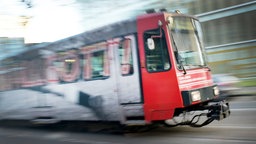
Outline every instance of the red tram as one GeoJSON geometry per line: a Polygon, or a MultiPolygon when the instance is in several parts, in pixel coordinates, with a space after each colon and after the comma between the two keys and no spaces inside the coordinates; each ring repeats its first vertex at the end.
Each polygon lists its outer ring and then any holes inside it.
{"type": "Polygon", "coordinates": [[[23,119],[41,123],[45,123],[69,120],[96,121],[115,121],[125,125],[163,123],[169,126],[184,125],[203,126],[215,120],[220,120],[229,116],[230,112],[228,103],[220,99],[218,88],[213,82],[210,68],[207,66],[200,23],[197,18],[177,12],[171,13],[162,11],[144,14],[133,20],[128,20],[83,33],[51,43],[32,46],[27,51],[5,59],[1,61],[0,74],[0,100],[0,119],[23,119]],[[198,120],[200,116],[205,116],[204,122],[198,120]],[[181,121],[173,120],[177,117],[183,117],[181,121]],[[191,111],[196,111],[192,116],[191,111]]]}

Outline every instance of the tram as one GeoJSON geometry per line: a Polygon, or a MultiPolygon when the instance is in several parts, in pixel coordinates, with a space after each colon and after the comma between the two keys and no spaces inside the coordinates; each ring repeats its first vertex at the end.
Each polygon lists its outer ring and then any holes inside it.
{"type": "Polygon", "coordinates": [[[37,123],[52,123],[60,121],[90,121],[117,122],[124,125],[147,125],[158,123],[168,126],[187,125],[198,127],[206,125],[215,120],[222,120],[230,115],[229,103],[219,97],[218,86],[213,82],[210,69],[207,64],[202,32],[199,20],[193,16],[183,14],[178,11],[172,12],[163,11],[151,12],[140,15],[136,19],[119,22],[89,31],[51,43],[33,45],[27,50],[19,54],[7,58],[1,61],[0,74],[0,119],[28,120],[37,123]],[[174,119],[178,117],[184,117],[179,121],[174,119]],[[197,119],[204,116],[203,121],[197,119]]]}

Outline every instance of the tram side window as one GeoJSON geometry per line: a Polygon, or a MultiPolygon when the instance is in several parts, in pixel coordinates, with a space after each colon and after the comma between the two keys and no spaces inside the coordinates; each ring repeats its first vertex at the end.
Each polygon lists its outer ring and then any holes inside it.
{"type": "Polygon", "coordinates": [[[104,51],[100,51],[92,53],[91,62],[91,78],[96,78],[103,77],[104,75],[104,51]]]}
{"type": "Polygon", "coordinates": [[[122,76],[124,76],[133,74],[133,67],[132,52],[132,48],[131,39],[127,39],[127,38],[123,40],[120,43],[118,50],[119,51],[119,55],[120,67],[122,76]]]}
{"type": "Polygon", "coordinates": [[[146,59],[146,66],[148,71],[151,72],[156,72],[165,71],[169,70],[171,66],[169,58],[168,49],[166,42],[165,35],[163,30],[156,29],[154,30],[150,30],[145,32],[144,35],[144,40],[146,59]],[[154,44],[154,48],[151,47],[150,49],[148,46],[148,39],[152,39],[154,44]]]}
{"type": "Polygon", "coordinates": [[[95,48],[91,50],[86,52],[83,56],[79,56],[83,59],[81,61],[80,59],[82,70],[82,76],[84,80],[105,79],[109,77],[110,75],[109,63],[108,56],[108,50],[106,49],[97,49],[95,48]]]}

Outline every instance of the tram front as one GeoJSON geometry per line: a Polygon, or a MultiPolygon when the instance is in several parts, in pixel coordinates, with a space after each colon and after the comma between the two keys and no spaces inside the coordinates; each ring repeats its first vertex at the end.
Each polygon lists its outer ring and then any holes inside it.
{"type": "Polygon", "coordinates": [[[171,13],[164,12],[162,13],[155,13],[140,17],[138,20],[138,37],[139,43],[144,43],[144,45],[140,45],[140,52],[141,70],[145,117],[146,121],[158,121],[170,119],[192,111],[201,111],[199,115],[194,116],[186,121],[182,121],[174,124],[175,125],[185,124],[193,126],[202,126],[207,124],[214,120],[220,120],[227,117],[230,113],[229,107],[228,103],[220,99],[217,85],[214,84],[211,75],[211,70],[207,65],[206,56],[203,44],[203,37],[200,23],[197,18],[189,15],[180,14],[179,12],[171,13]],[[202,115],[206,116],[207,120],[200,124],[194,121],[195,118],[202,115]]]}

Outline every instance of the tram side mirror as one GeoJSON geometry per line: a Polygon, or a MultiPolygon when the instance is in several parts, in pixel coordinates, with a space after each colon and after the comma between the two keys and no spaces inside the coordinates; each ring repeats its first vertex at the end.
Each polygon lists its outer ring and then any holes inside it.
{"type": "Polygon", "coordinates": [[[150,50],[154,50],[155,48],[155,44],[153,38],[148,38],[147,41],[147,45],[150,50]]]}

